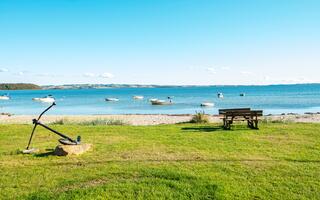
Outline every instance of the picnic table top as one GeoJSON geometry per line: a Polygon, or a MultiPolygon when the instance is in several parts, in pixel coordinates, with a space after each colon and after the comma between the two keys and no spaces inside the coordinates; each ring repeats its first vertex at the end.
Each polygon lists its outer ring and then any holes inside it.
{"type": "Polygon", "coordinates": [[[234,115],[238,116],[237,115],[241,116],[248,115],[255,115],[262,116],[263,111],[261,110],[252,110],[249,108],[236,108],[234,109],[220,109],[219,112],[220,115],[234,115]]]}

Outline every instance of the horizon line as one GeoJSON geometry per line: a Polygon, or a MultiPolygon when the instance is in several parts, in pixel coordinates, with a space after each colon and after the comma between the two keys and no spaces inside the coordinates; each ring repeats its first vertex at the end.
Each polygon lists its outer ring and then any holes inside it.
{"type": "Polygon", "coordinates": [[[206,87],[225,86],[271,86],[290,85],[319,85],[320,83],[320,82],[304,83],[284,83],[264,84],[214,84],[216,85],[210,84],[199,85],[191,84],[144,84],[124,83],[75,83],[55,84],[45,84],[27,83],[18,82],[14,83],[0,83],[0,85],[3,84],[32,84],[37,85],[41,87],[57,86],[76,85],[119,85],[138,86],[151,86],[170,87],[206,87]]]}
{"type": "Polygon", "coordinates": [[[69,83],[63,84],[56,84],[42,85],[38,85],[42,87],[49,86],[56,86],[75,85],[127,85],[131,86],[129,85],[135,86],[133,85],[140,86],[155,86],[182,87],[204,87],[223,86],[268,86],[287,85],[315,85],[320,84],[320,82],[314,82],[312,83],[285,83],[265,84],[220,84],[211,85],[213,84],[204,85],[186,84],[139,84],[129,83],[131,84],[125,83],[73,83],[67,84],[69,83]]]}

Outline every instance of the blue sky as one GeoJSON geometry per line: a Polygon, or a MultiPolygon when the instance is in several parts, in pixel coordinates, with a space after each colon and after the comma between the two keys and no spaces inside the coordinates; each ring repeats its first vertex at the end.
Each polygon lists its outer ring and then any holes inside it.
{"type": "Polygon", "coordinates": [[[0,82],[29,82],[39,84],[99,83],[160,84],[191,84],[195,85],[236,84],[260,84],[320,82],[320,1],[316,0],[50,0],[0,0],[0,82]]]}

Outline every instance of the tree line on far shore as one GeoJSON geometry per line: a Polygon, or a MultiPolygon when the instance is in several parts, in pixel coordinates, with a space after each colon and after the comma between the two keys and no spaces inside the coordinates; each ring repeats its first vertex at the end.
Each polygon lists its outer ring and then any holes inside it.
{"type": "Polygon", "coordinates": [[[0,90],[34,90],[43,89],[39,86],[34,84],[24,83],[0,83],[0,90]]]}

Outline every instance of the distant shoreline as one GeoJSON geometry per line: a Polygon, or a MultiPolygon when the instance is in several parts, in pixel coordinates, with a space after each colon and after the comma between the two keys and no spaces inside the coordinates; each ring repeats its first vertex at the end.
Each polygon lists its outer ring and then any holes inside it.
{"type": "Polygon", "coordinates": [[[39,85],[28,83],[0,83],[0,90],[6,91],[9,90],[53,90],[76,89],[104,89],[127,88],[174,88],[207,87],[257,87],[280,86],[287,86],[308,85],[319,85],[320,87],[320,83],[305,83],[283,84],[277,84],[255,85],[168,85],[146,84],[74,84],[52,85],[39,85]]]}

